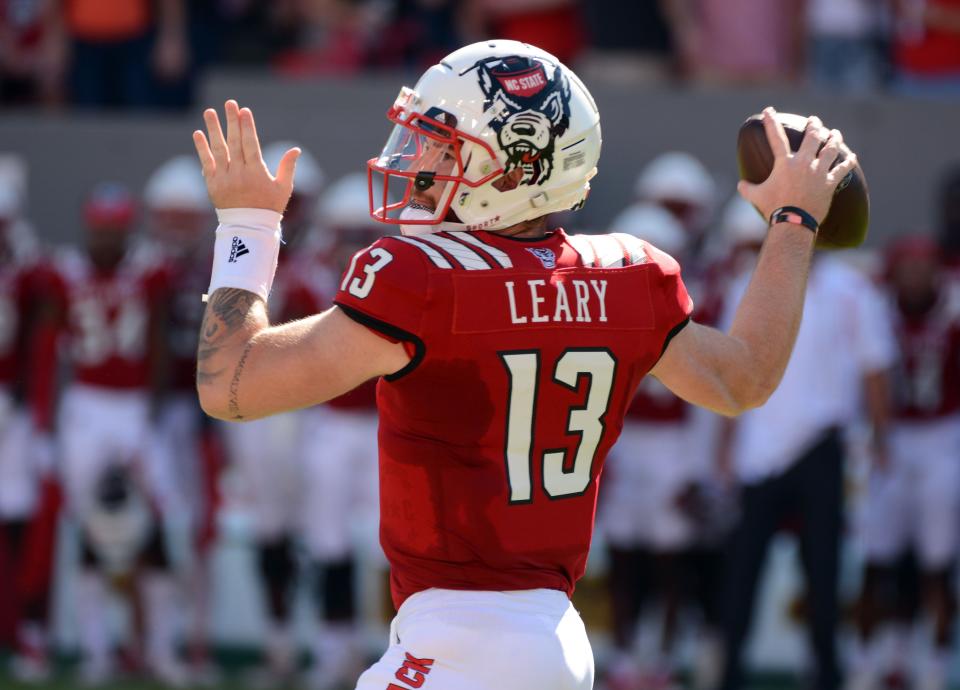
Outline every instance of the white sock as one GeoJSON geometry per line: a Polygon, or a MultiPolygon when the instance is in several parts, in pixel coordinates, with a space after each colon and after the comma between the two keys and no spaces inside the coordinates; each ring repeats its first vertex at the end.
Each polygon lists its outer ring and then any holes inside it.
{"type": "Polygon", "coordinates": [[[99,668],[109,668],[111,660],[111,647],[108,630],[107,611],[109,598],[104,579],[101,574],[89,569],[83,569],[76,580],[79,641],[85,662],[99,668]]]}
{"type": "Polygon", "coordinates": [[[179,616],[182,605],[176,581],[170,574],[156,571],[145,574],[140,585],[145,607],[146,627],[146,651],[148,661],[153,664],[168,664],[177,662],[177,647],[179,635],[179,616]]]}

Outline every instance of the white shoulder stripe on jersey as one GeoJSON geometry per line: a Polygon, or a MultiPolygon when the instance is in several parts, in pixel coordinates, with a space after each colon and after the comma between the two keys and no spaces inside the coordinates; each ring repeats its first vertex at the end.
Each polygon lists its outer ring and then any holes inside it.
{"type": "Polygon", "coordinates": [[[611,233],[610,236],[616,238],[621,244],[629,258],[629,265],[641,264],[647,262],[647,256],[644,247],[644,241],[632,235],[625,233],[611,233]]]}
{"type": "Polygon", "coordinates": [[[434,235],[425,235],[418,238],[422,241],[431,244],[444,250],[461,264],[466,270],[489,270],[491,267],[488,261],[468,247],[454,240],[434,235]]]}
{"type": "Polygon", "coordinates": [[[616,268],[624,266],[624,254],[623,247],[618,240],[610,235],[596,235],[591,237],[592,243],[597,255],[597,260],[595,264],[602,268],[616,268]]]}
{"type": "Polygon", "coordinates": [[[483,242],[474,236],[471,232],[458,231],[448,232],[449,235],[457,240],[471,244],[481,249],[489,255],[503,268],[512,268],[513,265],[507,253],[483,242]]]}
{"type": "Polygon", "coordinates": [[[596,255],[589,237],[585,235],[570,235],[567,240],[580,255],[584,266],[595,266],[596,255]]]}
{"type": "Polygon", "coordinates": [[[426,254],[437,267],[445,269],[451,269],[452,265],[437,251],[432,247],[416,239],[409,237],[397,235],[394,239],[418,248],[426,254]]]}

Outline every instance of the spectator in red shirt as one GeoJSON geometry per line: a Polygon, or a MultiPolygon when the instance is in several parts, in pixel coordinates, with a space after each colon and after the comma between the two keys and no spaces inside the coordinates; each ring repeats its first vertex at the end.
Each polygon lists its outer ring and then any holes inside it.
{"type": "Polygon", "coordinates": [[[928,97],[960,96],[960,0],[896,0],[896,31],[893,48],[894,67],[895,73],[894,86],[897,91],[905,95],[928,97]]]}

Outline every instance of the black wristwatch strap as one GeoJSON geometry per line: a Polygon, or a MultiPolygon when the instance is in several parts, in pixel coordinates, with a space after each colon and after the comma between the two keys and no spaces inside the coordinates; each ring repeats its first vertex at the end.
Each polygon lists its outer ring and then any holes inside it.
{"type": "Polygon", "coordinates": [[[818,231],[819,224],[813,216],[801,208],[793,206],[784,206],[773,211],[768,222],[771,226],[778,223],[788,223],[800,225],[815,233],[818,231]]]}

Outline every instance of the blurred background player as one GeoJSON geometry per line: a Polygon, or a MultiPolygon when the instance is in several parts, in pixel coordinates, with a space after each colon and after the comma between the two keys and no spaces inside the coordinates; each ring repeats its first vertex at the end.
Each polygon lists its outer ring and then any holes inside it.
{"type": "Polygon", "coordinates": [[[178,155],[164,162],[150,175],[144,189],[145,228],[151,247],[169,278],[170,302],[165,332],[169,357],[168,380],[161,403],[151,451],[151,471],[162,489],[159,503],[175,566],[185,582],[189,595],[187,634],[192,676],[209,679],[210,582],[209,552],[215,536],[216,485],[221,452],[214,424],[200,411],[195,392],[195,351],[203,309],[202,296],[206,288],[199,277],[213,259],[202,237],[213,220],[202,174],[194,156],[178,155]]]}
{"type": "MultiPolygon", "coordinates": [[[[729,517],[705,526],[700,523],[706,512],[721,511],[730,503],[723,500],[724,488],[718,482],[711,462],[718,431],[718,416],[701,408],[688,408],[684,411],[687,440],[684,484],[676,488],[676,512],[684,514],[694,533],[673,560],[680,583],[674,591],[685,604],[694,604],[699,616],[698,643],[693,660],[693,684],[697,687],[711,687],[715,681],[719,664],[718,608],[722,529],[730,523],[729,517]]],[[[716,240],[705,233],[713,220],[716,208],[716,182],[708,169],[698,158],[686,151],[667,151],[651,159],[640,172],[634,186],[634,196],[643,203],[652,204],[668,212],[684,232],[683,254],[685,281],[694,300],[695,318],[700,323],[716,325],[720,317],[727,276],[716,240]]],[[[647,680],[663,683],[669,674],[647,675],[647,680]]],[[[678,578],[666,576],[668,581],[676,582],[678,578]]]]}
{"type": "Polygon", "coordinates": [[[851,677],[851,688],[875,688],[883,679],[905,674],[910,687],[932,690],[946,689],[956,610],[954,579],[960,524],[960,306],[951,300],[942,265],[941,254],[934,239],[923,235],[901,236],[888,247],[887,264],[890,303],[899,350],[899,362],[893,381],[893,410],[887,456],[878,458],[869,478],[862,530],[866,561],[858,620],[861,643],[851,677]],[[902,580],[901,559],[913,551],[921,571],[920,602],[928,621],[929,638],[917,663],[910,668],[910,631],[902,619],[914,595],[902,580]]]}
{"type": "Polygon", "coordinates": [[[124,186],[106,182],[96,187],[84,203],[83,218],[86,231],[86,251],[66,251],[58,260],[54,299],[62,316],[66,340],[64,349],[72,369],[72,380],[63,396],[58,427],[61,466],[69,507],[81,533],[81,570],[76,582],[77,616],[83,660],[81,679],[95,685],[111,675],[114,665],[106,607],[108,600],[107,575],[131,575],[143,567],[133,595],[142,597],[146,621],[145,660],[151,671],[163,680],[178,685],[185,680],[175,652],[177,619],[180,608],[161,533],[150,505],[148,533],[140,531],[142,514],[134,497],[155,502],[147,485],[152,480],[144,466],[166,369],[166,274],[148,257],[134,247],[132,235],[136,218],[136,200],[124,186]],[[105,516],[122,514],[131,518],[120,532],[100,527],[116,525],[105,516]],[[123,557],[114,558],[108,534],[124,541],[123,557]]]}
{"type": "Polygon", "coordinates": [[[23,170],[11,170],[15,161],[8,161],[0,178],[0,646],[12,650],[11,672],[22,681],[41,681],[50,674],[47,638],[48,610],[57,515],[59,506],[59,488],[52,475],[53,459],[50,435],[53,408],[54,342],[48,311],[42,308],[42,290],[48,274],[37,243],[22,216],[23,190],[20,184],[23,170]]]}
{"type": "Polygon", "coordinates": [[[716,184],[712,176],[700,160],[691,154],[683,151],[670,151],[659,155],[647,163],[637,178],[634,189],[635,196],[638,200],[658,205],[672,214],[688,234],[687,247],[689,256],[695,259],[701,252],[706,230],[713,218],[716,204],[716,184]]]}
{"type": "MultiPolygon", "coordinates": [[[[267,618],[264,639],[266,664],[251,675],[250,682],[255,685],[270,687],[289,684],[297,671],[298,657],[292,619],[298,567],[298,544],[307,498],[300,442],[302,437],[317,430],[303,428],[305,417],[299,412],[238,424],[221,424],[229,462],[236,470],[241,493],[251,518],[257,557],[257,576],[265,598],[267,618]]],[[[323,185],[323,173],[314,157],[304,150],[297,167],[294,192],[290,200],[283,230],[285,243],[279,257],[283,276],[274,283],[268,307],[272,319],[280,322],[309,315],[326,308],[335,281],[320,264],[316,251],[316,238],[311,232],[312,213],[323,185]]],[[[262,150],[266,165],[276,165],[282,155],[292,144],[288,142],[275,142],[262,150]]]]}
{"type": "MultiPolygon", "coordinates": [[[[304,435],[300,444],[304,458],[306,502],[304,532],[305,548],[314,568],[316,602],[323,611],[313,650],[317,665],[309,681],[312,688],[323,690],[351,682],[361,671],[360,614],[366,621],[381,614],[383,601],[382,576],[386,564],[378,541],[377,442],[376,380],[372,380],[319,408],[304,410],[304,435]],[[358,605],[358,587],[363,592],[364,610],[358,605]]],[[[335,281],[326,287],[336,289],[336,282],[350,265],[352,257],[382,235],[384,228],[369,217],[367,175],[356,173],[337,180],[325,191],[316,208],[316,222],[328,245],[325,262],[327,275],[335,281]]],[[[313,313],[329,307],[332,292],[327,291],[314,307],[313,313]]]]}
{"type": "MultiPolygon", "coordinates": [[[[841,532],[843,528],[845,429],[862,413],[873,426],[877,449],[882,451],[886,429],[888,370],[896,357],[890,327],[878,293],[864,277],[832,255],[816,254],[810,273],[803,318],[794,350],[780,386],[764,405],[727,422],[717,453],[721,470],[739,488],[739,518],[727,545],[721,612],[725,657],[720,689],[731,690],[742,686],[742,657],[753,617],[757,588],[772,537],[788,518],[798,524],[800,553],[807,591],[807,624],[815,664],[810,684],[819,690],[834,690],[841,680],[835,638],[838,621],[838,582],[841,532]]],[[[750,253],[757,240],[745,226],[736,242],[740,272],[727,293],[724,323],[728,323],[753,270],[750,253]]]]}
{"type": "MultiPolygon", "coordinates": [[[[607,678],[608,688],[619,690],[669,685],[676,669],[673,654],[681,600],[682,574],[679,566],[680,552],[691,543],[693,526],[678,505],[678,496],[690,477],[688,406],[652,377],[643,379],[628,410],[622,433],[607,462],[608,483],[604,487],[599,521],[608,547],[611,609],[616,657],[607,678]],[[638,653],[637,625],[644,600],[659,600],[663,617],[654,651],[643,659],[638,653]]],[[[682,262],[685,258],[689,235],[669,211],[651,203],[639,202],[625,209],[613,221],[608,232],[625,233],[641,238],[682,262]]]]}

